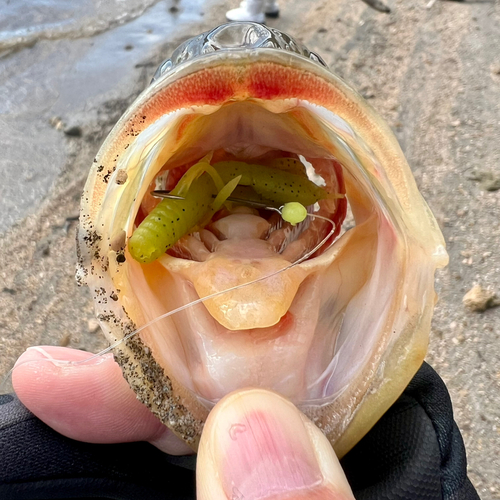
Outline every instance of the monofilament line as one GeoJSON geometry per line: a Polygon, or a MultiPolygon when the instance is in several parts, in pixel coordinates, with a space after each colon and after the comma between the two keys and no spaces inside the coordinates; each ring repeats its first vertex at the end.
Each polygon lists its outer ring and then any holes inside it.
{"type": "MultiPolygon", "coordinates": [[[[84,360],[71,363],[78,365],[83,364],[90,361],[111,351],[119,345],[157,322],[196,305],[224,294],[230,292],[246,287],[282,273],[298,265],[306,260],[322,247],[333,235],[336,227],[334,222],[330,219],[321,215],[308,213],[307,216],[324,220],[331,224],[332,228],[326,236],[312,249],[305,254],[296,261],[285,267],[268,275],[256,279],[249,282],[226,289],[195,300],[157,317],[118,340],[105,349],[84,360]]],[[[281,215],[281,208],[265,207],[269,210],[275,211],[281,215]]]]}

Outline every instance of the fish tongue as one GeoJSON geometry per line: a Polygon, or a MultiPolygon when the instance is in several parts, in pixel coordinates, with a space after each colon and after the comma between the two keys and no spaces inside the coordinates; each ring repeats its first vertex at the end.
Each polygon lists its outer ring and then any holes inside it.
{"type": "Polygon", "coordinates": [[[242,330],[268,327],[277,324],[288,310],[301,283],[308,274],[296,266],[278,274],[274,274],[291,264],[277,255],[267,256],[262,244],[268,244],[261,240],[228,240],[221,243],[222,248],[203,263],[195,263],[183,269],[183,273],[193,284],[198,295],[202,297],[227,290],[260,278],[269,277],[251,285],[227,292],[204,302],[208,311],[221,325],[230,330],[242,330]],[[253,258],[234,257],[232,245],[246,248],[247,255],[253,254],[253,258]]]}

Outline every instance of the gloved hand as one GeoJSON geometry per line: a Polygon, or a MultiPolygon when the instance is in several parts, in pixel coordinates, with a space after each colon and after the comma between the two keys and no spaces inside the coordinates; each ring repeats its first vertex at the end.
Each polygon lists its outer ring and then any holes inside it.
{"type": "MultiPolygon", "coordinates": [[[[194,498],[194,456],[169,456],[147,443],[112,444],[87,444],[63,437],[44,424],[22,406],[14,395],[0,396],[0,499],[90,498],[94,497],[124,499],[189,499],[194,498]]],[[[393,499],[472,499],[478,498],[466,476],[464,444],[452,417],[450,401],[444,384],[430,367],[424,364],[406,391],[366,437],[341,461],[357,499],[386,498],[393,499]]],[[[35,412],[60,431],[79,439],[89,436],[93,441],[142,439],[152,441],[163,450],[182,452],[169,432],[152,420],[148,411],[139,404],[126,386],[116,385],[121,372],[115,370],[112,358],[97,364],[93,379],[92,368],[81,364],[86,371],[86,386],[78,385],[78,374],[68,373],[63,378],[54,364],[47,373],[47,361],[22,365],[38,373],[23,381],[22,370],[18,371],[17,390],[35,412]],[[89,416],[79,412],[89,391],[94,393],[93,420],[83,420],[89,416]],[[106,373],[100,394],[91,385],[106,373]],[[115,401],[113,408],[105,408],[108,400],[115,401]],[[72,410],[70,422],[66,418],[68,409],[72,410]],[[67,397],[61,398],[63,388],[67,397]]]]}
{"type": "Polygon", "coordinates": [[[475,500],[480,498],[467,477],[465,448],[458,428],[453,419],[452,405],[446,386],[434,370],[425,361],[422,366],[401,396],[372,429],[340,462],[358,500],[384,499],[391,500],[409,499],[475,500]]]}

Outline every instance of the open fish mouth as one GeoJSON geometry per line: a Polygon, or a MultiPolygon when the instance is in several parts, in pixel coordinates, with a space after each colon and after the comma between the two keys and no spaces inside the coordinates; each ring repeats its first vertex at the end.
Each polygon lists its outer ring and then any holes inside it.
{"type": "MultiPolygon", "coordinates": [[[[132,388],[160,419],[195,449],[209,408],[231,390],[252,386],[275,390],[289,398],[326,433],[339,456],[345,453],[359,440],[398,397],[421,364],[426,351],[435,296],[434,272],[448,263],[443,238],[432,215],[418,191],[406,161],[390,129],[358,95],[325,67],[320,58],[286,35],[255,23],[230,23],[182,44],[159,69],[151,84],[118,122],[96,157],[83,194],[78,240],[79,258],[78,279],[91,287],[100,324],[111,343],[124,339],[113,351],[132,388]],[[331,220],[309,217],[293,227],[274,212],[236,202],[201,211],[194,224],[185,223],[181,205],[169,205],[166,218],[153,223],[154,233],[180,230],[151,258],[134,249],[134,235],[160,202],[151,191],[180,189],[184,176],[204,162],[197,179],[208,179],[207,170],[222,172],[224,164],[236,176],[238,167],[264,189],[264,177],[276,169],[289,180],[298,175],[297,185],[279,178],[275,186],[293,201],[292,191],[307,186],[326,194],[303,203],[311,215],[318,214],[331,220]],[[296,266],[290,267],[329,234],[333,226],[335,230],[322,248],[296,266]],[[164,314],[213,294],[219,295],[164,318],[164,314]],[[352,214],[353,226],[341,228],[348,209],[352,214]],[[128,335],[144,325],[149,325],[135,336],[128,335]],[[247,287],[233,288],[260,279],[247,287]]],[[[231,194],[238,199],[263,196],[249,183],[231,194]]],[[[184,208],[199,210],[208,188],[202,188],[184,208]]]]}

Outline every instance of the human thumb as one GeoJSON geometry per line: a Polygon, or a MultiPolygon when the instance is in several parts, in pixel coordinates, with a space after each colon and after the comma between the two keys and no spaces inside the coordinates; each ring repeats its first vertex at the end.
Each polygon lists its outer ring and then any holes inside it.
{"type": "Polygon", "coordinates": [[[197,500],[297,500],[302,499],[341,500],[354,499],[353,495],[337,458],[330,444],[322,432],[289,401],[275,393],[261,389],[247,389],[231,393],[220,401],[209,415],[201,438],[197,463],[197,500]]]}

